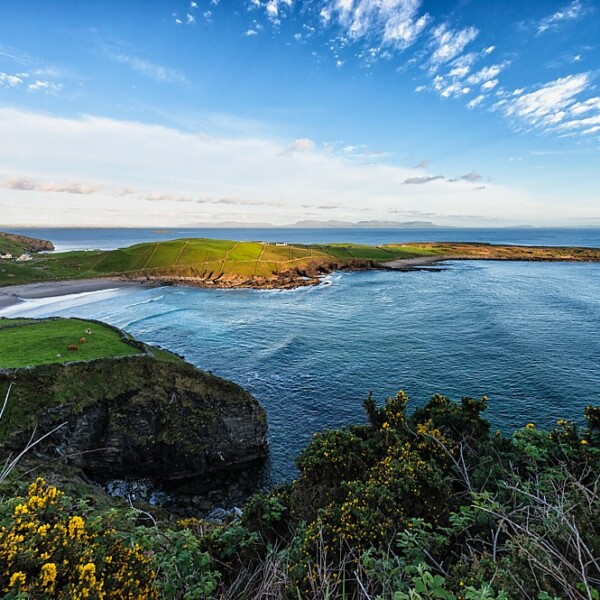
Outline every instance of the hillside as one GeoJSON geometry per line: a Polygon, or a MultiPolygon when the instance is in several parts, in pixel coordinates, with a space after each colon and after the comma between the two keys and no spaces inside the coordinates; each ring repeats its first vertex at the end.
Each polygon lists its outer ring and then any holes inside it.
{"type": "Polygon", "coordinates": [[[538,261],[600,261],[600,249],[515,246],[503,246],[479,243],[428,243],[392,244],[377,246],[344,243],[308,245],[207,239],[199,238],[140,244],[111,251],[81,251],[36,255],[34,260],[24,263],[5,261],[0,265],[0,286],[38,282],[105,277],[205,287],[289,288],[318,283],[322,275],[337,270],[353,270],[387,268],[408,269],[443,260],[515,260],[538,261]]]}
{"type": "Polygon", "coordinates": [[[139,345],[135,345],[121,332],[103,324],[77,319],[50,319],[46,320],[10,319],[0,318],[0,368],[14,368],[71,362],[75,360],[86,360],[139,354],[143,352],[139,345]]]}
{"type": "Polygon", "coordinates": [[[309,245],[296,245],[205,239],[181,239],[172,241],[139,244],[126,248],[110,251],[80,251],[38,256],[28,263],[4,263],[0,271],[0,286],[45,281],[117,276],[132,279],[152,278],[167,282],[220,287],[292,287],[318,282],[317,276],[340,268],[372,268],[379,262],[413,257],[436,255],[438,251],[407,246],[391,248],[352,244],[309,245]]]}
{"type": "Polygon", "coordinates": [[[0,232],[0,254],[10,254],[15,257],[27,252],[32,252],[49,251],[54,250],[54,245],[49,241],[33,238],[27,236],[16,234],[0,232]]]}
{"type": "Polygon", "coordinates": [[[148,478],[156,485],[223,471],[263,456],[267,453],[265,412],[255,398],[235,384],[198,369],[172,353],[143,344],[122,331],[100,322],[75,319],[52,318],[42,320],[0,319],[0,397],[7,400],[0,419],[0,455],[5,459],[9,452],[18,452],[25,446],[32,432],[39,438],[62,424],[61,428],[36,447],[28,465],[48,474],[46,463],[50,459],[52,471],[62,472],[55,460],[76,469],[68,478],[83,474],[94,481],[106,483],[114,479],[148,478]]]}

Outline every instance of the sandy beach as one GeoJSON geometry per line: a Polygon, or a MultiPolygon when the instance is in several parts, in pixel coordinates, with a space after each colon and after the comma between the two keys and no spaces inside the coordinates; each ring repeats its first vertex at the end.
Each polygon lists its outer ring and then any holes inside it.
{"type": "MultiPolygon", "coordinates": [[[[161,285],[177,283],[184,285],[197,286],[197,282],[179,280],[175,282],[171,281],[167,282],[163,279],[136,281],[115,278],[101,278],[45,282],[0,287],[0,313],[5,309],[19,304],[26,300],[50,298],[113,289],[160,287],[161,285]]],[[[384,268],[399,270],[410,270],[424,266],[429,266],[447,259],[447,257],[436,257],[426,256],[407,259],[402,259],[381,263],[384,268]]],[[[297,281],[292,283],[289,287],[293,287],[306,284],[297,281]]],[[[259,285],[255,287],[268,287],[259,285]]],[[[237,287],[234,285],[226,287],[237,287]]]]}
{"type": "Polygon", "coordinates": [[[44,282],[2,287],[0,289],[0,311],[11,306],[21,303],[23,300],[47,298],[119,288],[132,287],[144,288],[151,287],[157,287],[157,283],[144,283],[114,278],[102,278],[98,279],[77,280],[50,282],[44,282]]]}

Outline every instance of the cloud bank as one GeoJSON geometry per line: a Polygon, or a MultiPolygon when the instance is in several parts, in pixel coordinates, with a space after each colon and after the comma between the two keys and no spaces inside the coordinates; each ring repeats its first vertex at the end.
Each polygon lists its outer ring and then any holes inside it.
{"type": "MultiPolygon", "coordinates": [[[[407,212],[416,210],[441,215],[468,215],[479,215],[481,221],[503,219],[523,221],[550,211],[519,191],[491,183],[475,195],[471,193],[482,177],[475,171],[453,178],[427,172],[427,163],[421,163],[418,168],[364,161],[341,150],[337,152],[306,138],[290,141],[255,135],[248,137],[208,136],[200,132],[190,133],[162,126],[87,116],[75,120],[10,109],[0,109],[0,181],[0,206],[5,224],[171,226],[216,222],[224,220],[273,222],[283,224],[306,218],[334,218],[347,220],[386,219],[394,211],[407,212]]],[[[585,209],[581,216],[600,216],[599,209],[585,209]]],[[[572,206],[562,212],[577,216],[578,209],[572,206]]],[[[578,108],[585,116],[587,105],[578,108]]],[[[460,223],[458,216],[451,223],[460,223]]]]}

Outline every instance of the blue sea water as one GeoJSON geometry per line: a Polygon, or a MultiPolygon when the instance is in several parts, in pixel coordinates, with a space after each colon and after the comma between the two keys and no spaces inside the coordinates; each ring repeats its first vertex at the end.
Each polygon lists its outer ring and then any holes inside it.
{"type": "MultiPolygon", "coordinates": [[[[585,405],[600,403],[600,264],[455,261],[447,263],[442,271],[335,273],[319,286],[288,291],[210,290],[181,288],[125,289],[27,302],[2,314],[36,316],[71,315],[101,319],[125,329],[140,339],[178,352],[197,366],[234,381],[251,391],[264,404],[269,418],[271,449],[270,477],[275,482],[294,477],[294,459],[314,432],[364,420],[362,404],[371,389],[379,401],[404,388],[416,406],[438,392],[453,398],[490,396],[488,415],[494,427],[508,430],[531,422],[549,426],[558,418],[580,420],[585,405]]],[[[587,230],[578,239],[572,230],[565,233],[496,230],[493,235],[536,244],[546,234],[547,243],[600,246],[598,230],[587,230]]],[[[325,242],[321,231],[310,234],[325,242]]],[[[360,235],[382,236],[377,231],[360,235]]]]}
{"type": "Polygon", "coordinates": [[[312,229],[274,228],[264,229],[196,228],[146,229],[131,228],[109,229],[95,228],[81,229],[47,228],[19,229],[0,229],[53,241],[57,251],[88,249],[112,249],[140,243],[191,237],[201,237],[223,239],[263,241],[285,241],[289,243],[322,243],[345,242],[368,244],[403,243],[413,241],[455,241],[557,246],[562,245],[571,246],[600,247],[600,228],[448,228],[438,227],[434,228],[400,229],[312,229]]]}

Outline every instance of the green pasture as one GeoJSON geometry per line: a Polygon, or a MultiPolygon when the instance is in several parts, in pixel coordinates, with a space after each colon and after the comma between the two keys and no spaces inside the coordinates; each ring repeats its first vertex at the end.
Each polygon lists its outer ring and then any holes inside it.
{"type": "Polygon", "coordinates": [[[24,319],[0,319],[0,368],[13,368],[65,362],[76,360],[87,360],[110,357],[139,354],[141,350],[123,341],[120,334],[112,328],[80,319],[54,319],[35,321],[24,319]],[[91,335],[86,333],[87,328],[92,331],[91,335]],[[68,350],[70,346],[77,349],[68,350]]]}
{"type": "Polygon", "coordinates": [[[236,275],[243,278],[266,277],[298,267],[302,268],[313,262],[327,262],[333,260],[337,263],[358,260],[386,261],[395,259],[439,254],[438,250],[404,246],[371,246],[356,244],[301,245],[286,245],[260,242],[205,239],[198,238],[139,244],[126,248],[109,251],[78,251],[35,255],[33,260],[25,263],[6,261],[0,262],[0,286],[59,280],[92,278],[105,276],[156,277],[166,276],[204,278],[215,278],[221,275],[236,275]]]}

